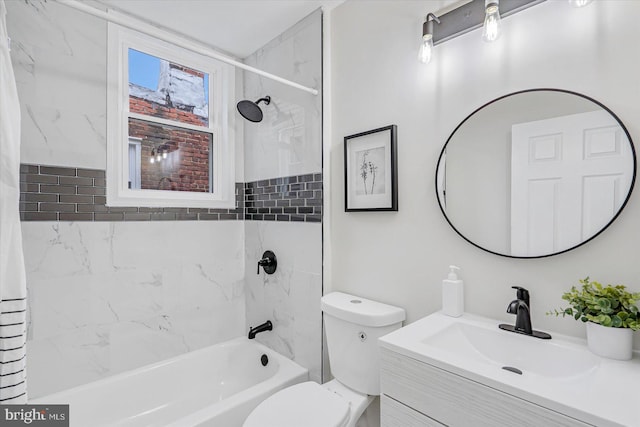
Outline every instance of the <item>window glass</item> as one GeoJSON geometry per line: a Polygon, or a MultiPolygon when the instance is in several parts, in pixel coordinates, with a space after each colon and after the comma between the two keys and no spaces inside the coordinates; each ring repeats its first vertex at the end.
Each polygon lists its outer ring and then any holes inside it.
{"type": "Polygon", "coordinates": [[[209,126],[209,74],[133,49],[128,48],[129,103],[129,112],[136,113],[201,126],[209,126]]]}
{"type": "Polygon", "coordinates": [[[235,73],[233,67],[209,57],[109,22],[108,26],[107,157],[107,186],[106,197],[108,206],[175,207],[229,209],[236,207],[235,186],[235,73]]]}
{"type": "Polygon", "coordinates": [[[210,169],[211,159],[212,133],[196,131],[175,126],[163,125],[143,120],[129,118],[129,136],[140,140],[140,155],[135,161],[132,156],[133,150],[130,150],[130,164],[135,162],[135,166],[131,166],[129,170],[139,170],[139,186],[134,188],[150,190],[164,190],[198,192],[209,192],[211,187],[210,169]]]}

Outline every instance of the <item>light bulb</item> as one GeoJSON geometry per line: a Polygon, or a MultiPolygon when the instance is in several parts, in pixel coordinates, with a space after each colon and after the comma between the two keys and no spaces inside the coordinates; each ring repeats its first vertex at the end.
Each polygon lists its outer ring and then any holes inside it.
{"type": "Polygon", "coordinates": [[[155,157],[151,156],[153,157],[150,157],[150,162],[151,164],[155,163],[155,157]]]}
{"type": "Polygon", "coordinates": [[[162,154],[162,158],[165,159],[167,158],[167,153],[165,150],[162,154]]]}
{"type": "Polygon", "coordinates": [[[485,18],[483,28],[483,32],[482,37],[484,41],[488,42],[492,42],[499,38],[501,34],[501,18],[500,18],[498,1],[494,0],[486,0],[485,18]]]}
{"type": "Polygon", "coordinates": [[[429,63],[432,57],[434,44],[433,42],[434,26],[434,22],[439,24],[440,22],[439,18],[432,13],[428,13],[423,24],[422,38],[418,54],[418,60],[422,63],[426,64],[429,63]]]}
{"type": "Polygon", "coordinates": [[[162,157],[160,153],[158,153],[156,157],[156,159],[159,163],[162,159],[162,157]]]}
{"type": "Polygon", "coordinates": [[[425,34],[422,39],[422,40],[418,55],[418,59],[421,63],[426,64],[430,62],[432,56],[433,46],[433,38],[431,34],[425,34]]]}
{"type": "Polygon", "coordinates": [[[569,0],[569,4],[574,7],[578,8],[586,6],[592,2],[594,0],[569,0]]]}

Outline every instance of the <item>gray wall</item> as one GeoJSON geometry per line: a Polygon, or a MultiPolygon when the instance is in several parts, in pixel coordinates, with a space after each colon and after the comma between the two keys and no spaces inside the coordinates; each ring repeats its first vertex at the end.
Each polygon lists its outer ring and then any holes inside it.
{"type": "MultiPolygon", "coordinates": [[[[520,285],[531,289],[533,327],[554,332],[584,337],[584,324],[572,320],[546,316],[545,311],[562,305],[561,294],[585,275],[605,283],[622,283],[640,292],[637,244],[640,233],[640,200],[635,193],[615,223],[593,241],[571,252],[545,259],[519,260],[495,256],[469,245],[450,228],[440,212],[434,189],[436,161],[444,143],[457,124],[479,106],[499,96],[527,88],[556,87],[583,93],[609,106],[627,126],[633,140],[640,140],[638,70],[640,66],[640,53],[632,42],[639,39],[640,2],[623,0],[594,2],[584,9],[574,9],[564,1],[547,1],[504,19],[504,36],[493,44],[483,43],[477,30],[435,47],[433,60],[427,67],[415,60],[425,13],[438,10],[439,1],[405,1],[347,2],[334,10],[331,19],[332,126],[330,163],[331,177],[330,218],[331,267],[328,273],[333,288],[405,307],[410,323],[441,308],[441,282],[452,263],[463,268],[466,311],[512,323],[515,318],[504,311],[515,295],[510,286],[520,285]],[[393,123],[398,125],[399,212],[395,213],[344,213],[342,137],[393,123]]],[[[635,347],[640,348],[637,333],[635,347]]]]}

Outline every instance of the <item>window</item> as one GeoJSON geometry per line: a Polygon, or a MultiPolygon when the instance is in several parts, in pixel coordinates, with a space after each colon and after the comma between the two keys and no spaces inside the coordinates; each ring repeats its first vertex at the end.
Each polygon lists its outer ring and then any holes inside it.
{"type": "Polygon", "coordinates": [[[235,208],[235,166],[233,129],[234,71],[231,66],[110,23],[109,27],[107,204],[111,206],[151,206],[235,208]]]}
{"type": "Polygon", "coordinates": [[[128,157],[129,161],[129,175],[128,188],[133,189],[141,189],[141,138],[129,137],[129,153],[128,157]]]}

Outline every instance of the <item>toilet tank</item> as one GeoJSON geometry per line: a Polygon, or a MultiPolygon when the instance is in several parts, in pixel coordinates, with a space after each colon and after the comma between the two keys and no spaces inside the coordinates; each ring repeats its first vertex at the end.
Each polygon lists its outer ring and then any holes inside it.
{"type": "Polygon", "coordinates": [[[321,302],[324,318],[327,343],[331,372],[336,379],[353,390],[370,395],[380,395],[379,370],[379,357],[378,338],[400,328],[405,317],[405,311],[401,308],[339,292],[334,292],[323,296],[321,302]]]}

